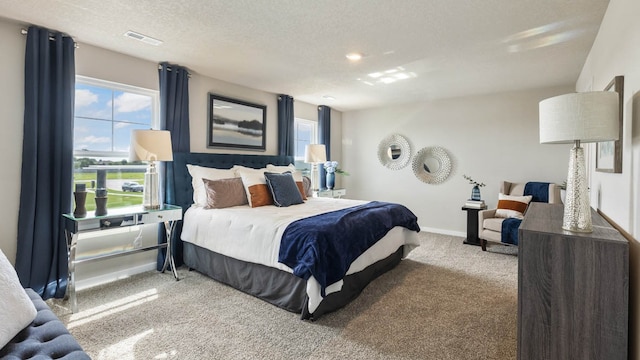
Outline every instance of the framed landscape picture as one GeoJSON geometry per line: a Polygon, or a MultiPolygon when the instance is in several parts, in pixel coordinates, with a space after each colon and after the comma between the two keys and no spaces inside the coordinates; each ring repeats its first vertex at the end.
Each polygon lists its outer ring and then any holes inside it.
{"type": "Polygon", "coordinates": [[[266,106],[229,98],[209,93],[209,99],[208,140],[207,147],[220,148],[236,148],[257,150],[264,151],[266,147],[266,106]]]}
{"type": "Polygon", "coordinates": [[[596,171],[601,172],[618,173],[622,173],[622,152],[623,130],[623,104],[624,98],[623,94],[624,84],[624,76],[616,76],[608,85],[605,89],[605,91],[613,91],[618,93],[619,103],[619,135],[618,140],[612,141],[600,142],[596,143],[596,171]]]}

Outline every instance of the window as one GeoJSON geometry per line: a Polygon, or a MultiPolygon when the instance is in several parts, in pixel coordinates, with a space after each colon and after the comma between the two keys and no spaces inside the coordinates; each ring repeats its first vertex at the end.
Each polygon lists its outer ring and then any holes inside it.
{"type": "Polygon", "coordinates": [[[133,129],[143,129],[158,128],[159,120],[159,109],[158,91],[149,90],[95,79],[76,76],[74,126],[74,184],[85,183],[88,192],[86,204],[87,210],[95,209],[94,194],[96,188],[106,188],[108,195],[108,208],[142,204],[142,186],[146,169],[146,163],[128,163],[130,136],[133,129]]]}
{"type": "Polygon", "coordinates": [[[296,168],[301,169],[307,169],[306,175],[310,169],[311,165],[304,162],[305,149],[306,145],[317,143],[317,122],[298,118],[294,118],[294,136],[295,152],[294,150],[295,164],[296,168]]]}

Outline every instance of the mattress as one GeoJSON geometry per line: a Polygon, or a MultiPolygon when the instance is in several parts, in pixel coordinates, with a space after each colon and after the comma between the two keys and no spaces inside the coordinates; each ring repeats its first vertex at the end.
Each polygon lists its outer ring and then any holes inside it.
{"type": "MultiPolygon", "coordinates": [[[[305,203],[282,208],[271,206],[252,208],[246,205],[220,209],[207,209],[191,206],[184,215],[181,239],[210,251],[243,261],[262,265],[292,273],[292,269],[278,261],[280,238],[289,224],[294,221],[319,214],[366,203],[366,201],[325,198],[309,198],[305,203]]],[[[419,245],[418,233],[402,227],[395,227],[354,261],[349,268],[346,275],[361,271],[368,266],[389,256],[403,246],[403,258],[413,249],[419,245]]],[[[309,312],[313,312],[319,305],[323,298],[320,294],[320,284],[312,277],[306,282],[309,312]]],[[[326,290],[327,295],[341,290],[343,282],[339,281],[328,286],[326,290]]]]}

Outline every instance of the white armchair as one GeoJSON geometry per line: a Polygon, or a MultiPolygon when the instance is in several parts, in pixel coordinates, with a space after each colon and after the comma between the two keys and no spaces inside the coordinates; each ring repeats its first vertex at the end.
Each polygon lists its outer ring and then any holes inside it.
{"type": "MultiPolygon", "coordinates": [[[[501,237],[502,223],[505,218],[499,217],[496,216],[496,209],[491,209],[487,210],[483,210],[478,212],[478,234],[483,252],[486,251],[486,244],[488,241],[503,244],[501,241],[501,237]]],[[[500,188],[500,193],[507,195],[523,196],[526,183],[514,183],[503,181],[500,188]]],[[[551,182],[549,188],[548,199],[550,204],[561,203],[560,186],[551,182]]]]}

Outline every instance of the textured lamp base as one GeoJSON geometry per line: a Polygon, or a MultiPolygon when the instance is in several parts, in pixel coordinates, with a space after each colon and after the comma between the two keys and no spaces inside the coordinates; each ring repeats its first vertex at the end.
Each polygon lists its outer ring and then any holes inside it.
{"type": "Polygon", "coordinates": [[[156,171],[155,163],[151,161],[148,168],[147,172],[145,173],[145,177],[143,195],[143,209],[159,209],[160,207],[158,189],[158,174],[156,171]]]}
{"type": "Polygon", "coordinates": [[[586,175],[584,151],[577,140],[575,147],[571,149],[568,175],[567,182],[566,201],[564,206],[563,229],[574,232],[592,232],[592,220],[586,175]]]}

